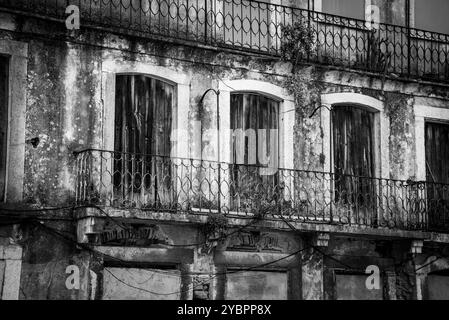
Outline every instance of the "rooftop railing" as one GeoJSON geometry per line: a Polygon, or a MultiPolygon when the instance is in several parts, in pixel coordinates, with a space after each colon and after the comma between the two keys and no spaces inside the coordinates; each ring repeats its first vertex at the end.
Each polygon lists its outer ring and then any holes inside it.
{"type": "Polygon", "coordinates": [[[417,78],[433,81],[449,81],[449,35],[389,24],[380,24],[372,28],[365,21],[263,2],[244,0],[50,0],[0,0],[0,10],[7,10],[19,13],[64,21],[69,16],[65,11],[69,4],[77,5],[80,10],[81,26],[98,27],[119,33],[136,35],[149,38],[158,37],[163,39],[184,40],[222,48],[227,48],[275,56],[280,56],[283,37],[281,28],[299,21],[308,25],[314,36],[314,43],[312,51],[304,60],[308,62],[361,70],[400,77],[417,78]]]}
{"type": "Polygon", "coordinates": [[[286,219],[290,221],[343,225],[370,228],[379,228],[422,231],[428,230],[449,232],[449,185],[425,182],[402,181],[345,175],[339,175],[332,173],[272,168],[197,160],[165,157],[98,150],[86,150],[77,154],[76,167],[76,200],[79,205],[89,204],[122,209],[135,209],[179,213],[220,213],[232,216],[257,216],[269,219],[286,219]]]}

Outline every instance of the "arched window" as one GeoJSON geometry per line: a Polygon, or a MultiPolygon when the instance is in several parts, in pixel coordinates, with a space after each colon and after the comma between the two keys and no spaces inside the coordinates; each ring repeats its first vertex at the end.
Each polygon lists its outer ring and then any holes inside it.
{"type": "Polygon", "coordinates": [[[233,163],[240,164],[263,166],[277,166],[279,151],[278,139],[279,121],[279,106],[280,102],[264,95],[251,93],[233,93],[231,96],[231,129],[234,133],[234,139],[232,147],[233,163]],[[239,139],[244,137],[244,141],[239,139]]]}
{"type": "Polygon", "coordinates": [[[159,156],[170,156],[170,136],[172,129],[172,113],[174,102],[174,86],[166,82],[143,75],[118,75],[116,82],[115,136],[115,151],[147,154],[159,156]]]}
{"type": "Polygon", "coordinates": [[[251,203],[254,205],[254,197],[260,195],[261,201],[265,201],[269,204],[275,200],[278,181],[277,172],[279,157],[279,114],[280,102],[264,95],[252,93],[231,93],[231,106],[230,110],[231,114],[231,130],[233,134],[233,139],[231,142],[231,151],[233,167],[233,171],[231,176],[232,194],[238,197],[237,201],[240,208],[245,206],[243,202],[247,199],[252,199],[251,203]]]}
{"type": "Polygon", "coordinates": [[[114,177],[115,195],[120,200],[126,200],[138,206],[150,206],[170,205],[173,191],[172,174],[172,165],[169,158],[171,149],[172,116],[175,98],[175,89],[173,85],[158,79],[143,75],[118,75],[116,79],[115,133],[114,146],[114,177]]]}
{"type": "Polygon", "coordinates": [[[370,177],[374,177],[374,136],[373,132],[374,122],[374,113],[366,109],[354,106],[335,106],[333,110],[334,160],[334,172],[338,174],[353,175],[357,176],[370,177]]]}
{"type": "Polygon", "coordinates": [[[375,190],[373,177],[375,176],[374,133],[374,113],[367,109],[355,106],[350,106],[338,105],[333,108],[332,116],[333,126],[333,155],[335,180],[335,201],[337,205],[353,206],[357,211],[356,216],[362,215],[366,218],[370,215],[374,215],[375,210],[372,210],[376,200],[375,190]]]}

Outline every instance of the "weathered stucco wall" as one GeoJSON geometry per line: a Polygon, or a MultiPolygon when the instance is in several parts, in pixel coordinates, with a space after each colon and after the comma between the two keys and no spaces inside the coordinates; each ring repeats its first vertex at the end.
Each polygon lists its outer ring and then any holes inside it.
{"type": "MultiPolygon", "coordinates": [[[[35,205],[50,206],[73,204],[75,181],[76,176],[73,151],[88,148],[104,148],[106,114],[114,109],[104,101],[108,94],[104,84],[108,75],[104,67],[105,63],[126,66],[147,65],[183,75],[189,86],[188,122],[180,124],[190,131],[188,153],[194,158],[216,159],[216,136],[207,134],[207,129],[215,129],[217,117],[215,95],[206,96],[203,106],[198,105],[202,95],[208,88],[216,88],[225,80],[249,79],[263,81],[283,87],[292,67],[276,59],[235,54],[195,47],[171,45],[167,43],[91,33],[83,30],[70,41],[49,41],[44,37],[67,33],[62,28],[50,31],[50,24],[30,20],[26,22],[16,20],[8,26],[13,29],[31,31],[39,27],[40,37],[3,33],[2,38],[25,42],[29,44],[26,133],[27,140],[39,136],[40,142],[36,149],[27,144],[25,158],[24,202],[35,205]],[[200,120],[204,139],[200,142],[193,139],[193,122],[200,120]],[[200,155],[194,152],[201,142],[200,155]],[[87,42],[92,45],[85,45],[80,42],[87,42]]],[[[448,109],[449,92],[447,87],[421,83],[407,82],[347,71],[333,71],[315,66],[305,66],[297,71],[302,74],[304,82],[316,87],[318,96],[333,93],[351,93],[372,97],[384,103],[384,115],[389,118],[391,126],[380,134],[389,134],[388,149],[383,151],[390,162],[386,177],[396,179],[413,179],[417,173],[416,155],[415,110],[417,97],[420,105],[436,106],[442,109],[448,109]]],[[[86,270],[88,264],[101,280],[102,261],[95,261],[84,251],[79,252],[73,244],[56,241],[49,235],[29,226],[24,229],[24,253],[21,297],[25,299],[92,298],[91,290],[97,290],[95,296],[102,294],[99,288],[93,289],[86,271],[81,276],[83,291],[67,291],[65,287],[65,269],[68,264],[78,264],[86,270]]],[[[286,129],[293,131],[293,159],[295,169],[323,171],[326,167],[326,141],[323,132],[324,125],[320,116],[311,118],[300,116],[305,107],[302,103],[296,103],[294,126],[286,129]]],[[[383,246],[372,240],[336,239],[327,250],[363,270],[364,264],[359,264],[360,257],[374,264],[385,264],[402,259],[409,247],[382,250],[383,246]]],[[[332,294],[325,295],[327,283],[319,278],[330,279],[329,270],[338,267],[318,255],[303,253],[302,277],[295,275],[297,281],[305,284],[293,296],[314,299],[331,298],[332,294]]],[[[391,286],[386,285],[388,295],[406,298],[413,296],[413,277],[399,269],[397,279],[396,294],[391,286]]],[[[197,256],[195,264],[184,266],[187,271],[207,274],[216,268],[213,255],[197,256]]],[[[180,244],[198,241],[198,229],[192,228],[187,231],[176,228],[170,232],[177,235],[180,244]]],[[[69,233],[74,233],[74,225],[53,225],[69,233]]],[[[253,261],[267,257],[252,252],[253,261]]],[[[225,294],[221,286],[215,295],[225,294]]],[[[301,97],[297,101],[309,100],[311,97],[301,97]]],[[[155,76],[164,77],[164,71],[155,76]]]]}
{"type": "Polygon", "coordinates": [[[28,80],[26,135],[28,139],[37,137],[41,140],[36,150],[28,145],[26,151],[25,179],[24,184],[25,194],[24,201],[45,205],[54,205],[72,201],[73,197],[74,169],[72,152],[86,146],[92,146],[99,145],[98,140],[101,136],[98,129],[101,124],[102,106],[99,96],[100,73],[99,68],[101,53],[90,48],[85,48],[61,42],[46,42],[30,41],[28,80]]]}

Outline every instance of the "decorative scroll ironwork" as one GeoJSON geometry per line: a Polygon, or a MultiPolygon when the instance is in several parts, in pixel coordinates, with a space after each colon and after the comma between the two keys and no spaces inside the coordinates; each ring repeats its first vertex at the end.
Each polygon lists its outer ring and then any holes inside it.
{"type": "Polygon", "coordinates": [[[238,165],[199,160],[164,157],[97,150],[86,150],[77,154],[76,167],[76,200],[78,204],[92,204],[127,209],[134,208],[144,210],[192,213],[218,213],[249,216],[263,214],[265,218],[318,223],[349,225],[373,228],[383,228],[405,230],[420,230],[439,229],[449,231],[444,222],[449,220],[449,205],[448,199],[449,185],[424,182],[404,181],[362,177],[322,172],[280,169],[276,173],[276,183],[266,183],[264,179],[257,180],[254,173],[265,168],[248,165],[238,165]],[[133,164],[127,168],[149,167],[155,168],[141,177],[141,171],[114,171],[116,161],[127,161],[133,164]],[[354,188],[336,191],[335,186],[350,180],[354,188]],[[245,188],[238,188],[242,184],[231,177],[237,169],[239,173],[238,178],[245,182],[245,188]],[[431,194],[445,195],[441,197],[428,197],[429,190],[438,191],[431,194]],[[357,188],[358,184],[370,184],[370,188],[357,188]],[[364,194],[365,190],[369,190],[369,194],[364,194]],[[344,196],[342,192],[351,192],[344,196]],[[247,182],[245,177],[251,177],[247,182]]]}
{"type": "MultiPolygon", "coordinates": [[[[291,7],[263,2],[244,0],[74,0],[69,3],[79,6],[82,26],[98,27],[116,32],[147,37],[158,37],[162,39],[183,40],[198,42],[203,44],[276,56],[280,55],[283,38],[282,27],[297,22],[306,23],[313,32],[315,40],[312,52],[304,60],[310,62],[407,77],[417,77],[428,80],[449,81],[449,35],[395,25],[380,23],[376,29],[372,29],[365,21],[291,7]]],[[[0,9],[46,18],[65,20],[67,16],[65,10],[68,4],[67,0],[0,0],[0,9]]]]}

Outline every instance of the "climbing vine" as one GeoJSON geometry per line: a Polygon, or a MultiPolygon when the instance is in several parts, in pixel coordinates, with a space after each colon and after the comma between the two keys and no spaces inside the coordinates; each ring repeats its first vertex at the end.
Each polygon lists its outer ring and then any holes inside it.
{"type": "Polygon", "coordinates": [[[289,94],[294,97],[296,109],[298,114],[301,118],[305,118],[309,116],[317,106],[321,105],[320,96],[321,86],[314,80],[315,78],[313,67],[309,67],[300,69],[300,62],[307,58],[312,52],[314,44],[314,36],[312,31],[306,23],[302,22],[297,22],[292,25],[284,26],[282,28],[283,39],[281,45],[281,58],[284,62],[288,62],[292,64],[292,73],[287,77],[283,83],[289,94]]]}
{"type": "Polygon", "coordinates": [[[309,56],[313,48],[314,36],[309,26],[302,22],[297,22],[291,25],[282,26],[281,31],[282,31],[283,39],[281,45],[281,56],[284,61],[289,61],[295,66],[297,66],[301,60],[309,56]]]}
{"type": "Polygon", "coordinates": [[[209,253],[213,248],[217,246],[219,241],[227,237],[228,223],[226,218],[224,215],[216,213],[212,213],[208,215],[206,223],[202,227],[202,232],[206,240],[203,246],[202,251],[209,253]]]}
{"type": "Polygon", "coordinates": [[[306,118],[310,116],[315,109],[321,105],[321,94],[322,86],[317,82],[313,80],[317,77],[314,73],[313,67],[309,67],[291,74],[284,80],[284,86],[287,90],[289,94],[293,96],[295,101],[296,111],[300,118],[306,118]]]}
{"type": "Polygon", "coordinates": [[[228,227],[226,218],[223,216],[224,215],[211,213],[208,216],[207,222],[203,225],[203,229],[202,230],[205,236],[208,237],[214,237],[216,236],[218,238],[226,234],[227,227],[228,227]]]}
{"type": "MultiPolygon", "coordinates": [[[[229,226],[227,218],[223,215],[218,213],[210,213],[205,224],[203,224],[201,230],[206,240],[200,250],[202,252],[210,253],[212,249],[218,245],[220,241],[224,241],[229,235],[229,226]]],[[[272,199],[271,200],[262,194],[256,194],[253,200],[256,204],[249,210],[255,213],[252,220],[248,225],[251,225],[257,222],[264,220],[267,214],[275,212],[278,208],[278,203],[272,199]]],[[[290,203],[288,207],[292,207],[290,203]]]]}
{"type": "Polygon", "coordinates": [[[408,100],[406,96],[401,94],[395,93],[385,93],[385,112],[386,116],[390,119],[390,124],[392,131],[399,132],[404,132],[404,127],[408,121],[408,115],[409,117],[408,108],[408,100]]]}

